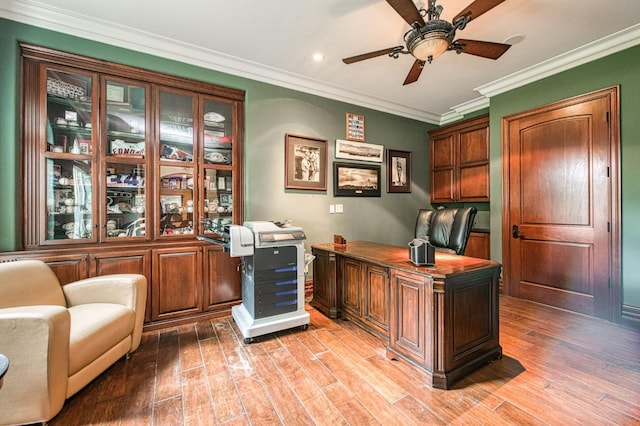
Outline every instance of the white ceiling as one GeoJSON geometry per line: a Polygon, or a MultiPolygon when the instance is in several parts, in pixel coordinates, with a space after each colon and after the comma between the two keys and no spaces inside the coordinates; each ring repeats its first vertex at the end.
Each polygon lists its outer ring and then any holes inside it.
{"type": "MultiPolygon", "coordinates": [[[[403,44],[402,39],[409,26],[385,1],[381,0],[165,0],[0,0],[0,16],[9,19],[185,62],[436,124],[442,124],[458,118],[463,114],[487,106],[489,97],[507,90],[640,43],[640,0],[508,0],[473,21],[456,37],[501,42],[521,34],[525,40],[514,45],[497,61],[451,52],[446,53],[424,69],[418,82],[406,86],[402,84],[413,62],[410,54],[394,59],[384,56],[349,65],[342,63],[342,58],[403,44]],[[312,55],[318,51],[325,55],[322,62],[313,62],[312,55]]],[[[472,0],[439,0],[444,9],[441,19],[450,20],[472,0]]],[[[424,6],[428,0],[417,0],[416,5],[424,6]]]]}

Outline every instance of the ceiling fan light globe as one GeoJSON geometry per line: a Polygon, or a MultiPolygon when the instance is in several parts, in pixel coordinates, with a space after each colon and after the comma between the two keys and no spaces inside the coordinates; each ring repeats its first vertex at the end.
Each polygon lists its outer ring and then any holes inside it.
{"type": "Polygon", "coordinates": [[[445,33],[432,33],[423,38],[417,38],[409,45],[409,49],[412,55],[417,59],[430,62],[438,57],[448,50],[450,42],[447,38],[445,33]]]}

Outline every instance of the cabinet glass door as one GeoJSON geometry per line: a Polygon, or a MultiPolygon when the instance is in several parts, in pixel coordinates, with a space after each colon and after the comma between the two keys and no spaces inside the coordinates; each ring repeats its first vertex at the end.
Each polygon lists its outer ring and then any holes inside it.
{"type": "Polygon", "coordinates": [[[233,166],[234,168],[233,135],[234,121],[232,104],[205,98],[203,102],[202,116],[203,128],[203,162],[203,200],[204,234],[224,233],[224,227],[234,222],[233,166]]]}
{"type": "Polygon", "coordinates": [[[148,117],[146,105],[147,87],[118,81],[107,80],[105,84],[106,114],[106,139],[105,185],[106,190],[104,202],[106,215],[105,224],[107,239],[128,237],[144,239],[147,235],[146,231],[148,203],[146,188],[147,168],[146,170],[147,124],[148,117]]]}
{"type": "Polygon", "coordinates": [[[92,162],[84,160],[72,160],[49,158],[46,161],[47,175],[46,180],[47,222],[45,241],[70,239],[77,240],[94,238],[94,226],[92,206],[92,162]]]}
{"type": "Polygon", "coordinates": [[[195,164],[194,155],[195,151],[194,124],[194,113],[195,97],[176,93],[160,91],[160,112],[158,153],[159,159],[159,183],[158,181],[160,209],[158,221],[158,236],[168,236],[193,235],[196,223],[194,215],[197,210],[194,195],[195,164]]]}
{"type": "Polygon", "coordinates": [[[232,171],[226,170],[219,170],[211,168],[206,168],[204,180],[204,195],[203,210],[205,221],[204,233],[219,233],[224,226],[233,224],[233,178],[232,171]]]}
{"type": "Polygon", "coordinates": [[[46,169],[46,176],[44,180],[45,195],[47,204],[44,241],[66,240],[95,240],[94,206],[92,202],[94,143],[92,128],[94,124],[93,114],[94,108],[92,96],[93,76],[51,69],[46,69],[46,147],[43,152],[46,169]]]}

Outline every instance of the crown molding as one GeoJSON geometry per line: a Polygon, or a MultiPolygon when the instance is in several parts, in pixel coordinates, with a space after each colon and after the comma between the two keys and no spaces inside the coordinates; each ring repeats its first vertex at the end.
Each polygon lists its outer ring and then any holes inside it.
{"type": "Polygon", "coordinates": [[[502,78],[475,89],[482,97],[451,107],[451,111],[441,115],[393,102],[335,85],[331,85],[296,74],[235,57],[187,43],[178,42],[172,39],[78,14],[68,10],[52,7],[30,0],[9,0],[6,4],[0,5],[0,17],[50,30],[189,64],[326,98],[437,125],[442,125],[462,118],[465,114],[488,107],[490,97],[527,84],[582,64],[628,48],[640,43],[640,24],[502,78]]]}
{"type": "Polygon", "coordinates": [[[0,17],[58,32],[161,57],[225,73],[339,101],[421,121],[436,124],[440,122],[440,115],[375,97],[335,85],[331,85],[296,74],[196,46],[146,32],[78,14],[68,10],[48,6],[32,1],[13,0],[7,5],[0,5],[0,17]]]}
{"type": "Polygon", "coordinates": [[[528,84],[561,72],[598,59],[640,44],[640,23],[598,40],[540,63],[476,88],[479,93],[487,97],[491,97],[528,84]]]}

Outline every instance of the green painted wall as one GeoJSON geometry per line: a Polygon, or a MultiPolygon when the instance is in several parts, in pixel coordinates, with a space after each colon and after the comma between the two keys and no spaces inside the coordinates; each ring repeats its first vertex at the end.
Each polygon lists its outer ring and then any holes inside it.
{"type": "Polygon", "coordinates": [[[620,85],[621,119],[621,166],[622,218],[622,268],[623,304],[640,306],[640,226],[637,220],[640,207],[640,122],[637,115],[640,110],[640,45],[527,85],[492,98],[490,106],[491,162],[491,235],[492,259],[501,260],[502,223],[501,219],[502,205],[501,117],[513,114],[582,94],[613,86],[620,85]]]}
{"type": "MultiPolygon", "coordinates": [[[[12,250],[17,246],[19,179],[18,161],[19,97],[19,51],[16,43],[21,41],[209,82],[246,91],[246,220],[274,220],[291,219],[308,233],[308,244],[331,240],[334,233],[342,234],[347,240],[364,239],[403,245],[411,239],[417,209],[428,205],[428,156],[427,133],[432,125],[210,70],[0,19],[0,153],[0,202],[5,213],[0,230],[0,250],[12,250]],[[386,194],[386,167],[382,172],[383,189],[381,198],[334,198],[332,171],[336,138],[344,138],[344,121],[346,111],[365,115],[367,142],[413,152],[413,181],[411,194],[386,194]],[[328,192],[284,191],[284,133],[292,133],[327,139],[329,143],[328,192]],[[344,204],[344,214],[329,215],[329,204],[344,204]]],[[[623,300],[625,304],[640,306],[640,263],[634,261],[640,257],[640,227],[634,220],[640,208],[640,151],[640,121],[635,116],[640,107],[640,46],[627,50],[494,97],[491,101],[491,201],[492,259],[501,260],[501,236],[502,186],[500,126],[501,117],[613,85],[621,84],[622,260],[623,300]]]]}
{"type": "Polygon", "coordinates": [[[2,148],[0,178],[4,184],[0,187],[0,199],[5,211],[17,213],[12,217],[6,214],[4,224],[0,231],[0,250],[14,250],[17,246],[19,179],[18,163],[19,95],[19,56],[18,41],[25,42],[213,83],[246,91],[245,204],[247,220],[290,220],[303,227],[307,235],[307,249],[312,243],[332,241],[334,233],[342,234],[347,240],[363,239],[405,245],[412,237],[417,210],[428,203],[427,132],[433,125],[335,101],[186,64],[61,34],[26,25],[0,19],[0,50],[2,57],[0,66],[0,144],[2,148]],[[333,169],[335,138],[345,139],[345,112],[365,115],[366,142],[412,152],[413,166],[412,194],[386,194],[386,166],[382,164],[382,196],[378,198],[333,198],[333,169]],[[293,191],[284,189],[284,146],[286,132],[328,140],[328,191],[293,191]],[[344,204],[344,214],[329,214],[329,204],[344,204]]]}

